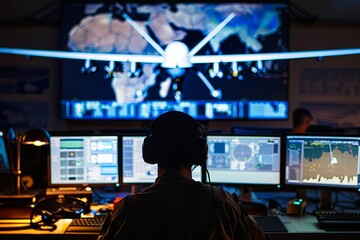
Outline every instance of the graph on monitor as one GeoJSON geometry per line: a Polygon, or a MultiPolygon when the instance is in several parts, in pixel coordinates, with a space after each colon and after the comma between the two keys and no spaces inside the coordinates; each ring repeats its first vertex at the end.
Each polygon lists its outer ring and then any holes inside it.
{"type": "Polygon", "coordinates": [[[360,188],[359,180],[360,166],[359,150],[360,136],[343,136],[287,135],[286,138],[286,145],[285,184],[290,185],[302,185],[318,187],[360,188]]]}

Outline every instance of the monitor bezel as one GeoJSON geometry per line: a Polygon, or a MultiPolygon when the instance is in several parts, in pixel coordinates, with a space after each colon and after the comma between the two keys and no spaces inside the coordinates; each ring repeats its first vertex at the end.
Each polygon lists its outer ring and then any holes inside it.
{"type": "Polygon", "coordinates": [[[5,151],[7,155],[7,164],[9,164],[9,169],[7,170],[8,171],[0,172],[0,192],[7,194],[9,193],[11,194],[16,192],[15,171],[15,167],[16,169],[15,163],[16,159],[13,158],[17,156],[14,156],[15,152],[13,152],[15,149],[13,145],[15,145],[16,143],[15,139],[14,142],[10,139],[8,135],[8,130],[2,129],[0,127],[0,133],[2,133],[2,139],[3,137],[5,151]]]}
{"type": "Polygon", "coordinates": [[[8,167],[8,171],[6,172],[0,172],[0,174],[8,175],[12,175],[14,174],[14,170],[15,166],[14,165],[14,161],[12,152],[9,139],[8,139],[6,131],[2,129],[0,129],[0,134],[2,134],[2,139],[3,137],[5,151],[7,155],[7,164],[9,165],[8,167]]]}
{"type": "Polygon", "coordinates": [[[119,159],[120,163],[119,167],[119,171],[121,175],[120,179],[119,179],[121,186],[130,186],[134,185],[141,186],[149,186],[155,183],[155,179],[154,182],[142,182],[128,181],[124,181],[124,176],[123,172],[124,170],[123,151],[123,143],[124,137],[144,137],[144,139],[147,135],[148,134],[138,133],[125,133],[120,135],[119,136],[119,142],[120,146],[119,153],[119,159]]]}
{"type": "Polygon", "coordinates": [[[72,188],[101,187],[118,187],[120,184],[120,177],[121,179],[119,168],[120,161],[119,160],[119,151],[120,147],[119,142],[119,136],[116,134],[108,134],[94,133],[96,132],[89,130],[79,131],[73,130],[75,131],[51,131],[49,132],[50,136],[50,141],[52,136],[57,137],[107,137],[105,136],[117,137],[117,170],[118,178],[117,182],[111,183],[93,183],[95,182],[89,183],[51,183],[51,147],[50,147],[48,160],[47,163],[47,187],[50,188],[56,188],[61,187],[65,188],[68,187],[72,188]]]}
{"type": "Polygon", "coordinates": [[[282,146],[283,154],[282,152],[283,158],[281,172],[282,172],[281,177],[282,177],[281,182],[285,189],[290,190],[307,189],[327,190],[340,191],[349,191],[360,192],[360,183],[357,187],[349,185],[334,185],[320,184],[320,185],[313,183],[308,183],[298,182],[290,183],[286,181],[286,177],[287,171],[286,172],[287,162],[287,140],[289,136],[298,137],[320,137],[318,138],[325,137],[335,137],[354,138],[358,138],[360,143],[360,135],[346,134],[332,133],[326,132],[328,133],[285,133],[282,140],[283,140],[282,146]]]}

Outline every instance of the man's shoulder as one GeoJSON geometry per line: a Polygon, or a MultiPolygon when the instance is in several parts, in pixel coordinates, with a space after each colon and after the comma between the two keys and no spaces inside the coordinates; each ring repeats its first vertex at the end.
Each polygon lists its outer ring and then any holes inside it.
{"type": "Polygon", "coordinates": [[[205,188],[212,192],[218,197],[220,197],[235,200],[233,201],[238,201],[238,199],[237,195],[232,194],[226,190],[217,186],[212,185],[208,184],[203,184],[201,183],[205,188]]]}
{"type": "Polygon", "coordinates": [[[218,202],[225,202],[230,204],[237,205],[238,201],[237,197],[222,189],[216,186],[214,186],[195,181],[180,183],[175,185],[163,183],[155,184],[145,189],[139,193],[127,196],[121,200],[121,205],[132,206],[137,206],[141,204],[145,204],[150,203],[154,201],[159,201],[159,199],[166,201],[167,197],[175,201],[180,201],[184,198],[189,198],[186,196],[193,196],[192,201],[200,201],[205,199],[210,200],[214,200],[218,202]]]}

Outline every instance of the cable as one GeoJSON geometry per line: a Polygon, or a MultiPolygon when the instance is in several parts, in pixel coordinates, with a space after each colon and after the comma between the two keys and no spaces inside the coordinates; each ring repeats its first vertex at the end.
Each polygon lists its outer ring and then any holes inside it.
{"type": "Polygon", "coordinates": [[[344,192],[340,192],[337,194],[341,195],[354,202],[354,203],[358,201],[353,195],[354,194],[352,194],[348,192],[346,192],[347,194],[344,193],[344,192]]]}
{"type": "Polygon", "coordinates": [[[223,235],[224,234],[222,230],[220,217],[219,214],[216,204],[215,195],[213,187],[211,181],[209,172],[205,165],[204,167],[203,165],[204,170],[207,175],[210,188],[213,201],[213,204],[214,210],[218,224],[217,223],[218,229],[218,239],[225,239],[223,235]]]}
{"type": "Polygon", "coordinates": [[[197,165],[193,165],[191,171],[192,172],[199,166],[197,165]]]}

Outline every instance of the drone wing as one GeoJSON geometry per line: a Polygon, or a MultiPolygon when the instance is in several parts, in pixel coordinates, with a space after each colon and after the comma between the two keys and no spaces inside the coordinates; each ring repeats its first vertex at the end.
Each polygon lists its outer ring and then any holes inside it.
{"type": "Polygon", "coordinates": [[[153,63],[162,63],[165,58],[159,55],[147,55],[125,54],[98,53],[73,52],[62,51],[48,50],[21,49],[17,48],[0,48],[0,54],[8,54],[29,56],[57,58],[62,59],[71,59],[84,60],[105,61],[128,62],[153,63]]]}
{"type": "MultiPolygon", "coordinates": [[[[273,60],[286,60],[310,58],[316,58],[329,57],[360,54],[360,48],[350,48],[346,49],[321,50],[305,51],[282,52],[274,53],[266,53],[244,54],[209,55],[196,55],[189,58],[190,64],[211,63],[245,62],[273,60]]],[[[165,58],[159,55],[148,55],[126,54],[96,53],[74,52],[47,50],[24,49],[16,48],[0,48],[0,54],[8,54],[29,56],[46,57],[64,59],[90,60],[101,61],[131,62],[146,63],[155,63],[159,64],[163,63],[165,58]]]]}
{"type": "Polygon", "coordinates": [[[251,62],[255,61],[278,60],[290,60],[294,59],[315,58],[329,57],[360,54],[360,48],[350,48],[348,49],[321,50],[307,51],[280,52],[276,53],[266,53],[244,54],[239,54],[217,55],[202,55],[194,56],[189,59],[192,64],[207,63],[219,63],[224,62],[222,63],[233,62],[251,62]]]}

